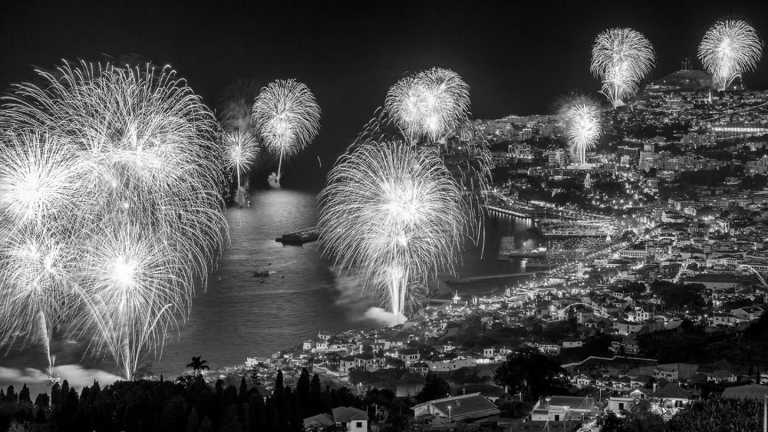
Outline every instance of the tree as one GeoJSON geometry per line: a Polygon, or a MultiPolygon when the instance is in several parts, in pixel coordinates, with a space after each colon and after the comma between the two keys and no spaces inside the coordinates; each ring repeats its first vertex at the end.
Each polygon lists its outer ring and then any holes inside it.
{"type": "Polygon", "coordinates": [[[528,347],[509,354],[506,361],[496,370],[494,380],[497,384],[506,386],[508,393],[513,394],[520,392],[529,400],[535,400],[553,390],[562,388],[564,371],[556,360],[540,353],[536,348],[528,347]]]}
{"type": "Polygon", "coordinates": [[[25,383],[19,393],[19,402],[24,403],[31,403],[30,394],[29,388],[28,388],[25,383]]]}
{"type": "Polygon", "coordinates": [[[194,406],[190,411],[189,416],[188,414],[186,423],[185,432],[197,432],[199,427],[200,422],[198,413],[196,408],[194,406]]]}
{"type": "Polygon", "coordinates": [[[36,407],[40,408],[42,410],[47,410],[49,406],[50,400],[48,394],[44,393],[41,393],[37,395],[37,396],[34,403],[36,407]]]}
{"type": "Polygon", "coordinates": [[[429,372],[426,377],[424,386],[421,391],[417,394],[416,399],[420,402],[425,402],[430,400],[442,398],[448,395],[450,391],[450,387],[447,382],[436,374],[429,372]]]}
{"type": "Polygon", "coordinates": [[[281,398],[284,392],[284,383],[283,374],[281,370],[278,370],[275,381],[275,384],[273,393],[273,397],[277,399],[281,398]]]}
{"type": "Polygon", "coordinates": [[[193,356],[190,363],[186,365],[187,368],[191,368],[196,375],[201,375],[204,370],[209,370],[208,362],[200,357],[202,356],[193,356]]]}

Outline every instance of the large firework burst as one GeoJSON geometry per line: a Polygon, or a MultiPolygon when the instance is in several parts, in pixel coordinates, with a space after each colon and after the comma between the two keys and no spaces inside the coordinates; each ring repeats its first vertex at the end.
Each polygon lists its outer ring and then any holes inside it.
{"type": "Polygon", "coordinates": [[[267,150],[278,155],[279,161],[277,175],[279,179],[283,157],[291,156],[304,149],[316,136],[319,130],[319,124],[321,111],[311,90],[304,84],[292,79],[287,80],[277,80],[270,83],[262,89],[256,98],[252,108],[252,117],[256,128],[267,150]]]}
{"type": "Polygon", "coordinates": [[[724,90],[738,77],[744,72],[754,70],[758,63],[762,54],[762,45],[755,29],[743,20],[720,20],[707,30],[699,46],[698,56],[706,70],[713,75],[713,85],[719,90],[724,90]]]}
{"type": "MultiPolygon", "coordinates": [[[[226,239],[226,222],[222,213],[223,162],[221,148],[216,142],[216,124],[212,114],[188,86],[169,68],[156,69],[150,65],[134,68],[83,62],[72,64],[66,62],[53,72],[37,71],[42,84],[17,84],[0,112],[0,124],[13,135],[28,136],[34,131],[44,131],[44,138],[24,139],[0,150],[0,159],[12,162],[1,170],[3,215],[14,226],[25,223],[23,242],[4,239],[7,262],[21,269],[13,279],[24,280],[21,274],[35,266],[17,266],[19,244],[41,244],[55,238],[62,252],[60,262],[72,262],[60,280],[68,293],[75,293],[83,304],[75,327],[81,335],[91,337],[93,348],[107,348],[128,378],[134,374],[141,352],[161,348],[167,330],[186,318],[189,300],[195,291],[195,281],[205,282],[210,264],[214,262],[226,239]],[[143,307],[122,307],[115,299],[130,291],[130,301],[143,307]],[[104,275],[135,275],[135,283],[121,283],[104,275]]],[[[3,308],[0,313],[7,316],[13,309],[3,308]]],[[[41,258],[45,264],[53,258],[41,258]]],[[[12,283],[2,289],[13,289],[12,283]]]]}
{"type": "Polygon", "coordinates": [[[560,113],[561,118],[565,125],[565,130],[571,151],[572,157],[582,165],[586,164],[586,152],[594,147],[602,132],[601,117],[601,112],[599,106],[589,98],[585,97],[576,97],[563,104],[560,113]]]}
{"type": "Polygon", "coordinates": [[[411,143],[423,137],[428,137],[431,141],[436,141],[462,124],[467,120],[470,105],[469,88],[460,75],[451,70],[435,67],[404,78],[393,85],[388,91],[385,102],[385,108],[389,115],[403,132],[411,143]]]}
{"type": "Polygon", "coordinates": [[[412,283],[424,284],[429,277],[440,271],[452,271],[467,224],[462,205],[460,189],[434,149],[418,148],[399,141],[378,142],[370,141],[355,148],[352,152],[342,156],[329,174],[328,185],[321,193],[319,224],[322,248],[342,270],[360,273],[368,285],[387,293],[392,313],[403,316],[408,286],[412,283]]]}
{"type": "Polygon", "coordinates": [[[611,28],[600,33],[595,39],[592,50],[591,71],[598,78],[602,80],[602,92],[614,107],[623,105],[625,100],[636,93],[639,83],[650,71],[654,67],[655,57],[652,45],[644,35],[630,28],[611,28]]]}

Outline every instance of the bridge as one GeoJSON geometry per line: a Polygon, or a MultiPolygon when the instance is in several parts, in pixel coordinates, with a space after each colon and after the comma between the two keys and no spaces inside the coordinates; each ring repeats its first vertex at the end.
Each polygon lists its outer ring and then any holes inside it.
{"type": "Polygon", "coordinates": [[[489,205],[485,205],[484,207],[487,214],[492,216],[505,218],[532,219],[531,215],[522,212],[504,208],[489,205]]]}

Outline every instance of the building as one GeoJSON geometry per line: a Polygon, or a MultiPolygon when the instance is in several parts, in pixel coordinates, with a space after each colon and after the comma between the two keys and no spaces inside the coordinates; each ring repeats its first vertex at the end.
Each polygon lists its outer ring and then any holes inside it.
{"type": "Polygon", "coordinates": [[[337,407],[332,409],[333,418],[336,425],[339,430],[343,430],[349,432],[368,432],[368,417],[367,412],[353,407],[337,407]]]}
{"type": "Polygon", "coordinates": [[[329,429],[335,425],[333,418],[327,413],[323,413],[303,419],[304,431],[309,432],[323,432],[329,429]]]}
{"type": "Polygon", "coordinates": [[[687,406],[695,399],[697,393],[692,390],[682,388],[678,383],[669,383],[655,390],[650,396],[652,409],[660,413],[666,417],[668,415],[674,415],[678,410],[687,406]]]}
{"type": "Polygon", "coordinates": [[[631,411],[633,407],[637,404],[638,399],[631,397],[610,397],[607,402],[606,410],[619,414],[626,412],[631,411]]]}
{"type": "Polygon", "coordinates": [[[479,393],[471,393],[463,395],[444,398],[433,400],[418,404],[413,407],[414,415],[416,419],[428,420],[432,425],[441,424],[448,424],[458,422],[484,423],[497,421],[500,412],[494,403],[479,393]]]}
{"type": "Polygon", "coordinates": [[[764,311],[760,306],[752,305],[754,306],[747,306],[731,310],[732,315],[743,320],[750,321],[758,320],[764,311]]]}
{"type": "Polygon", "coordinates": [[[589,418],[599,414],[599,409],[596,405],[594,399],[590,397],[560,396],[551,396],[538,401],[531,411],[531,421],[562,421],[589,418]]]}
{"type": "Polygon", "coordinates": [[[548,164],[549,167],[558,168],[565,167],[568,163],[569,158],[568,154],[565,150],[559,149],[554,151],[550,151],[546,153],[548,164]]]}
{"type": "Polygon", "coordinates": [[[768,386],[756,384],[748,384],[750,385],[734,386],[725,388],[721,396],[723,399],[748,399],[759,400],[761,401],[768,396],[768,386]]]}

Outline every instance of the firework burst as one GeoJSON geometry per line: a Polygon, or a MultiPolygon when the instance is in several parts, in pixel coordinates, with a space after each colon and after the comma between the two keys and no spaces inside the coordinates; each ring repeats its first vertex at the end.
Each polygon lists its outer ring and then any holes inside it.
{"type": "Polygon", "coordinates": [[[290,78],[289,80],[275,80],[262,89],[256,98],[252,108],[252,119],[266,149],[272,153],[278,155],[279,160],[277,176],[279,178],[283,158],[292,156],[305,148],[318,135],[321,110],[312,92],[306,85],[290,78]]]}
{"type": "Polygon", "coordinates": [[[460,189],[434,149],[412,147],[400,141],[379,142],[371,141],[341,157],[330,173],[327,187],[321,192],[319,224],[322,248],[341,270],[360,274],[369,286],[387,293],[392,313],[403,317],[408,286],[414,283],[424,285],[429,277],[440,271],[452,271],[467,224],[462,205],[460,189]]]}
{"type": "Polygon", "coordinates": [[[601,114],[599,106],[589,98],[583,97],[576,97],[564,104],[560,111],[560,116],[565,125],[565,130],[568,140],[572,157],[582,165],[586,164],[586,152],[594,147],[602,132],[601,118],[601,114]]]}
{"type": "Polygon", "coordinates": [[[707,30],[699,46],[698,56],[706,70],[713,75],[713,85],[720,91],[725,90],[734,80],[745,72],[755,69],[762,55],[762,45],[755,29],[743,20],[720,20],[707,30]]]}
{"type": "Polygon", "coordinates": [[[241,183],[240,178],[241,174],[247,171],[256,159],[259,150],[255,139],[249,132],[238,129],[232,132],[225,133],[223,137],[224,146],[225,146],[224,158],[227,168],[236,172],[238,189],[241,183]]]}
{"type": "MultiPolygon", "coordinates": [[[[66,62],[54,72],[37,71],[43,85],[17,84],[0,112],[0,124],[14,136],[31,136],[32,131],[45,131],[45,137],[24,138],[0,151],[0,160],[7,162],[0,168],[2,215],[11,222],[8,226],[24,226],[22,241],[4,239],[3,255],[14,270],[10,282],[2,288],[13,290],[14,282],[35,278],[35,265],[21,265],[19,257],[36,256],[13,251],[36,249],[62,251],[56,258],[39,258],[44,262],[64,262],[73,264],[46,268],[67,269],[54,285],[50,276],[42,286],[64,285],[64,291],[76,295],[81,307],[69,331],[88,338],[95,350],[108,350],[129,379],[134,373],[142,352],[161,349],[168,331],[187,317],[189,300],[195,291],[195,280],[205,283],[209,268],[226,242],[226,222],[222,213],[223,161],[221,148],[216,142],[216,124],[211,112],[174,71],[149,65],[133,68],[83,62],[72,64],[66,62]],[[56,248],[42,242],[56,239],[56,248]]],[[[6,316],[14,311],[8,306],[0,311],[6,316]]]]}
{"type": "Polygon", "coordinates": [[[414,142],[422,137],[426,137],[435,142],[447,133],[454,130],[467,120],[470,105],[469,88],[460,75],[451,70],[442,68],[432,68],[404,78],[392,86],[388,91],[385,102],[385,109],[410,141],[414,142]]]}
{"type": "Polygon", "coordinates": [[[630,28],[613,28],[604,31],[597,36],[593,45],[592,53],[591,70],[594,76],[602,80],[602,92],[614,107],[624,105],[624,101],[636,93],[639,83],[653,68],[655,61],[655,55],[652,45],[644,35],[630,28]]]}

